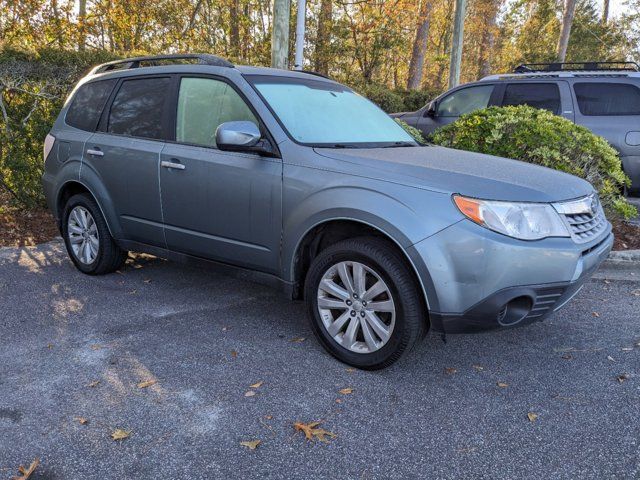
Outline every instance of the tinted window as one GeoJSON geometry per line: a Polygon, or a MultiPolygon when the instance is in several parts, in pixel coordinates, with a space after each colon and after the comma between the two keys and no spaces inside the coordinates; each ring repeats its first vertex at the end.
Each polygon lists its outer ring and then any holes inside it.
{"type": "Polygon", "coordinates": [[[215,146],[215,133],[218,126],[223,123],[231,121],[251,121],[258,124],[257,120],[247,105],[237,92],[225,82],[204,78],[182,78],[180,86],[176,124],[176,141],[181,142],[209,146],[215,146]]]}
{"type": "Polygon", "coordinates": [[[437,114],[440,116],[458,116],[480,109],[487,107],[493,90],[493,85],[484,85],[465,88],[456,91],[443,99],[439,102],[437,114]]]}
{"type": "Polygon", "coordinates": [[[146,138],[162,138],[162,121],[165,103],[170,87],[170,78],[151,78],[146,79],[127,80],[123,82],[112,104],[108,122],[108,132],[113,133],[146,138]]]}
{"type": "Polygon", "coordinates": [[[640,89],[633,85],[620,83],[575,83],[574,87],[580,111],[583,115],[640,115],[640,89]]]}
{"type": "Polygon", "coordinates": [[[560,95],[558,86],[553,83],[523,83],[521,84],[508,84],[506,87],[503,101],[503,105],[527,105],[535,108],[548,110],[557,114],[560,110],[560,95]]]}
{"type": "Polygon", "coordinates": [[[107,99],[111,92],[116,80],[114,79],[89,83],[82,86],[78,89],[73,99],[65,119],[67,124],[80,129],[90,131],[94,131],[96,127],[101,113],[107,99]]]}

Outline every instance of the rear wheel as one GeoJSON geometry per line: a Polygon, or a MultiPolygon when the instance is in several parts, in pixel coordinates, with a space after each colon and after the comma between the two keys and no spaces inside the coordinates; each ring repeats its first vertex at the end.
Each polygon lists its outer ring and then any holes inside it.
{"type": "Polygon", "coordinates": [[[412,273],[394,246],[379,238],[358,238],[340,242],[322,251],[313,261],[308,272],[305,285],[305,296],[312,328],[317,338],[330,353],[343,362],[364,369],[379,369],[391,365],[415,344],[426,332],[426,314],[421,297],[420,290],[412,273]]]}
{"type": "Polygon", "coordinates": [[[77,194],[70,198],[64,208],[62,218],[62,233],[68,253],[75,266],[84,273],[94,275],[110,273],[121,267],[127,259],[127,252],[119,248],[111,236],[104,218],[95,200],[87,194],[77,194]]]}

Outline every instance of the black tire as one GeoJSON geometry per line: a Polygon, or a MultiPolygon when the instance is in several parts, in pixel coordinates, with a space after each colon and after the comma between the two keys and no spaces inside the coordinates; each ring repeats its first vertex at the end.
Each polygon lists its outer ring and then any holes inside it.
{"type": "Polygon", "coordinates": [[[307,273],[305,284],[305,298],[312,329],[316,337],[326,350],[340,361],[361,369],[372,370],[386,368],[395,362],[406,352],[411,350],[426,334],[428,327],[428,317],[420,288],[410,267],[395,246],[386,240],[373,237],[363,237],[341,241],[325,249],[313,260],[307,273]],[[396,309],[395,325],[388,341],[378,350],[367,353],[354,352],[340,345],[329,333],[323,323],[318,307],[318,287],[324,275],[331,267],[345,261],[361,263],[375,272],[388,286],[396,309]]]}
{"type": "Polygon", "coordinates": [[[86,274],[91,275],[101,275],[111,273],[122,267],[128,257],[128,252],[118,247],[111,235],[105,220],[100,209],[94,199],[88,194],[77,194],[69,198],[64,208],[61,221],[61,230],[68,254],[77,269],[86,274]],[[73,209],[78,206],[83,207],[90,213],[96,224],[99,240],[97,256],[93,262],[89,264],[84,263],[78,259],[72,248],[68,228],[68,224],[69,216],[73,209]]]}

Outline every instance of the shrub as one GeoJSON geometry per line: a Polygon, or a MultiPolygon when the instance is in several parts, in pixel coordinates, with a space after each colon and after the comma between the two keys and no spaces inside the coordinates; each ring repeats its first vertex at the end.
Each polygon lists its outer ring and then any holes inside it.
{"type": "Polygon", "coordinates": [[[630,185],[630,179],[622,172],[621,162],[615,149],[610,146],[605,139],[594,134],[586,128],[575,124],[568,120],[544,110],[535,109],[527,106],[509,106],[505,107],[492,107],[464,115],[455,122],[435,131],[430,140],[439,145],[515,159],[548,167],[575,175],[587,180],[598,190],[602,203],[609,214],[628,218],[636,214],[636,209],[625,200],[621,193],[623,185],[630,185]]]}
{"type": "Polygon", "coordinates": [[[403,111],[415,111],[423,107],[430,101],[439,95],[441,92],[433,89],[413,90],[408,90],[396,89],[395,92],[401,96],[403,100],[403,111]]]}
{"type": "Polygon", "coordinates": [[[44,139],[52,125],[66,97],[74,85],[92,65],[113,59],[113,55],[105,52],[74,52],[46,49],[34,52],[24,52],[6,48],[0,50],[0,186],[9,189],[20,202],[28,206],[44,203],[40,180],[43,168],[42,147],[44,139]]]}

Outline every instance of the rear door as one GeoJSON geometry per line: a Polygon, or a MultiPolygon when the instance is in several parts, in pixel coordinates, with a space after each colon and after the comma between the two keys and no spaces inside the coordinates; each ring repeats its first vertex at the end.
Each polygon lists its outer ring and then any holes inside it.
{"type": "Polygon", "coordinates": [[[110,104],[103,114],[98,130],[86,143],[82,175],[89,174],[85,169],[90,169],[99,176],[110,197],[122,227],[124,238],[158,246],[165,246],[159,190],[158,167],[167,127],[167,117],[173,78],[169,76],[147,76],[122,79],[119,83],[110,104]]]}
{"type": "Polygon", "coordinates": [[[435,103],[435,111],[432,115],[426,108],[422,117],[418,119],[417,126],[425,135],[429,135],[435,130],[456,120],[462,115],[476,110],[485,108],[495,103],[495,95],[494,97],[495,84],[491,83],[483,83],[474,85],[459,87],[447,93],[438,99],[435,103]]]}
{"type": "Polygon", "coordinates": [[[574,122],[574,111],[571,93],[567,81],[542,81],[538,82],[528,81],[520,82],[516,81],[504,84],[500,90],[500,105],[505,106],[527,105],[535,108],[547,110],[554,114],[562,116],[574,122]]]}
{"type": "Polygon", "coordinates": [[[174,141],[166,144],[161,156],[160,181],[166,240],[169,249],[219,261],[272,273],[278,272],[281,233],[282,163],[279,158],[271,158],[252,153],[226,152],[216,148],[215,133],[218,126],[224,122],[246,120],[261,125],[260,120],[238,91],[224,79],[204,76],[183,76],[180,81],[175,111],[174,141]]]}

